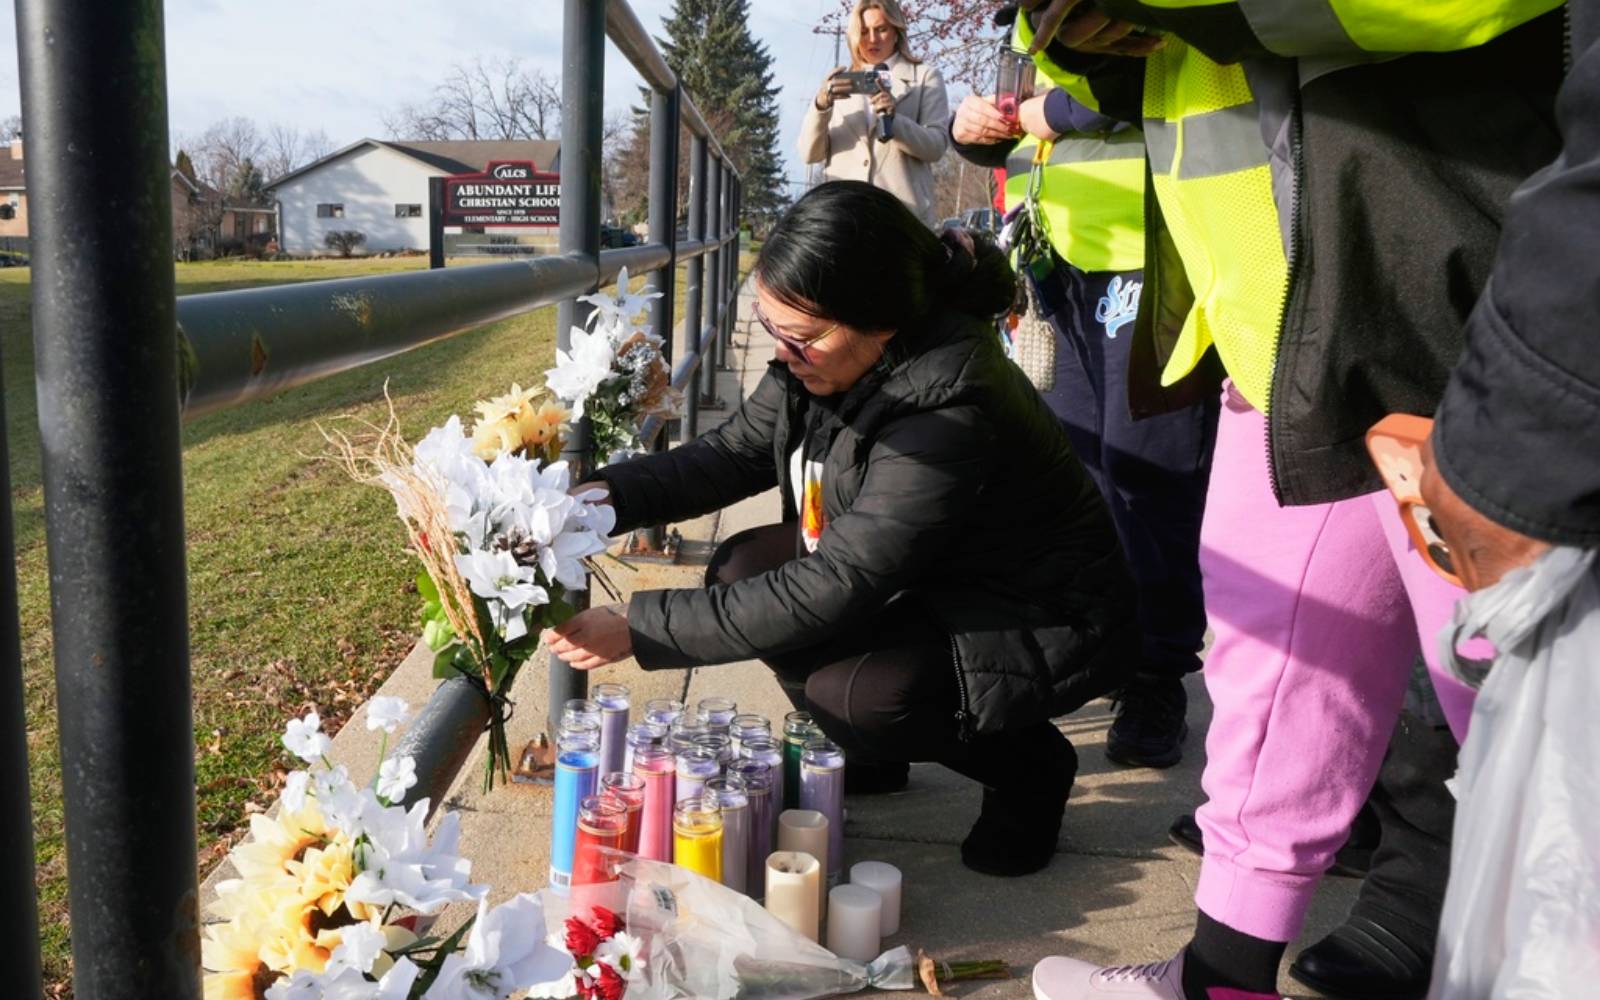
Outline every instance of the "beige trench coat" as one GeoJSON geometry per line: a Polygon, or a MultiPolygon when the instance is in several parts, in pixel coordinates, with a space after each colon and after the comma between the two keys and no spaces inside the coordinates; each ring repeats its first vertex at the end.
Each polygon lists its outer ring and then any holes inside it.
{"type": "Polygon", "coordinates": [[[931,227],[935,224],[935,186],[932,166],[947,152],[949,107],[945,86],[938,72],[929,66],[897,58],[890,66],[895,110],[891,139],[887,143],[876,141],[876,128],[862,96],[852,95],[836,99],[829,112],[817,111],[814,97],[809,100],[797,147],[804,163],[823,163],[825,180],[863,180],[897,196],[931,227]]]}

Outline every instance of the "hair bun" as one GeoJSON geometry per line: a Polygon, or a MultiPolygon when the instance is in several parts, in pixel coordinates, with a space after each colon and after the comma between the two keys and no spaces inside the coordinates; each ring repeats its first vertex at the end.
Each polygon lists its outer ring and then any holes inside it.
{"type": "Polygon", "coordinates": [[[936,269],[939,283],[945,289],[958,288],[966,283],[976,266],[972,237],[964,231],[956,228],[945,228],[938,234],[944,253],[944,262],[936,269]]]}

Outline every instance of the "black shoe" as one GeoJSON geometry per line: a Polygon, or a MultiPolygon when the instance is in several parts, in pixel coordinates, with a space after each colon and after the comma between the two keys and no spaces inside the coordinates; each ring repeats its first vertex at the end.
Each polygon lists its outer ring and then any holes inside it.
{"type": "MultiPolygon", "coordinates": [[[[1353,825],[1350,839],[1336,854],[1328,874],[1341,877],[1363,878],[1369,871],[1374,844],[1357,844],[1356,839],[1363,826],[1358,816],[1358,822],[1353,825]]],[[[1184,814],[1177,818],[1169,828],[1169,839],[1175,844],[1197,855],[1203,855],[1203,837],[1194,814],[1184,814]]]]}
{"type": "Polygon", "coordinates": [[[961,860],[966,867],[982,874],[1004,877],[1017,877],[1034,873],[1046,867],[1054,857],[1068,793],[1004,793],[985,787],[980,817],[961,846],[961,860]]]}
{"type": "Polygon", "coordinates": [[[1298,981],[1329,996],[1354,1000],[1420,1000],[1428,991],[1433,960],[1431,942],[1421,947],[1415,946],[1371,919],[1352,915],[1346,922],[1320,941],[1301,952],[1289,969],[1289,974],[1298,981]]]}
{"type": "Polygon", "coordinates": [[[1180,678],[1167,676],[1139,676],[1115,698],[1117,716],[1107,734],[1106,756],[1113,761],[1128,766],[1166,768],[1176,764],[1182,759],[1182,744],[1188,734],[1186,719],[1187,695],[1180,678]]]}
{"type": "Polygon", "coordinates": [[[857,761],[847,759],[845,771],[845,793],[853,795],[887,794],[905,790],[909,781],[909,763],[900,761],[857,761]]]}

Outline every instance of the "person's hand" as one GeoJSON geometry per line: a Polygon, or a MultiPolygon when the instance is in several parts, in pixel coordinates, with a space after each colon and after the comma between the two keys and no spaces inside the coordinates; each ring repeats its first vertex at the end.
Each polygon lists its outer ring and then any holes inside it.
{"type": "Polygon", "coordinates": [[[836,66],[826,76],[814,100],[814,105],[818,111],[829,111],[837,98],[848,94],[852,86],[849,80],[840,79],[839,75],[846,71],[846,67],[836,66]]]}
{"type": "Polygon", "coordinates": [[[580,612],[560,626],[544,630],[541,637],[550,651],[558,655],[575,669],[586,671],[627,658],[632,654],[631,634],[624,605],[608,605],[580,612]]]}
{"type": "Polygon", "coordinates": [[[1042,141],[1055,139],[1060,135],[1050,127],[1044,114],[1045,95],[1040,95],[1022,102],[1018,109],[1018,117],[1022,130],[1042,141]]]}
{"type": "Polygon", "coordinates": [[[1091,0],[1023,0],[1022,5],[1025,11],[1041,10],[1034,20],[1035,37],[1029,49],[1029,54],[1037,54],[1053,41],[1076,51],[1103,55],[1146,56],[1162,47],[1164,40],[1158,36],[1137,34],[1139,27],[1134,23],[1110,17],[1091,0]]]}
{"type": "Polygon", "coordinates": [[[952,126],[952,135],[956,142],[966,145],[990,145],[1015,138],[1018,133],[1017,125],[999,113],[994,97],[974,94],[963,99],[956,112],[952,126]]]}
{"type": "Polygon", "coordinates": [[[1423,470],[1419,487],[1424,503],[1428,506],[1438,530],[1450,549],[1455,571],[1469,591],[1479,590],[1497,583],[1505,573],[1530,564],[1550,548],[1549,544],[1522,534],[1488,518],[1472,507],[1456,493],[1440,474],[1435,463],[1430,438],[1422,446],[1423,470]]]}
{"type": "Polygon", "coordinates": [[[868,100],[877,115],[889,115],[894,113],[896,105],[895,99],[889,91],[879,88],[868,100]]]}

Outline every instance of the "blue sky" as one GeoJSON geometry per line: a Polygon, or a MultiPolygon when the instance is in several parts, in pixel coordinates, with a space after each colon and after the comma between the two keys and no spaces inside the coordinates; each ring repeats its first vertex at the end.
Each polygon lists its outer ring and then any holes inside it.
{"type": "MultiPolygon", "coordinates": [[[[336,146],[383,133],[382,117],[401,103],[422,101],[453,62],[514,54],[559,76],[561,0],[521,0],[480,4],[451,0],[171,0],[166,5],[170,128],[179,136],[199,133],[216,120],[240,114],[265,125],[276,122],[325,131],[336,146]]],[[[752,32],[772,51],[781,94],[783,153],[791,180],[804,180],[792,146],[805,106],[833,61],[833,38],[812,34],[811,27],[837,0],[752,0],[752,32]]],[[[0,119],[19,111],[14,10],[10,2],[0,2],[0,119]]],[[[639,77],[615,49],[608,46],[606,108],[626,108],[636,101],[639,77]]],[[[672,0],[631,0],[634,11],[654,35],[670,10],[672,0]]]]}

